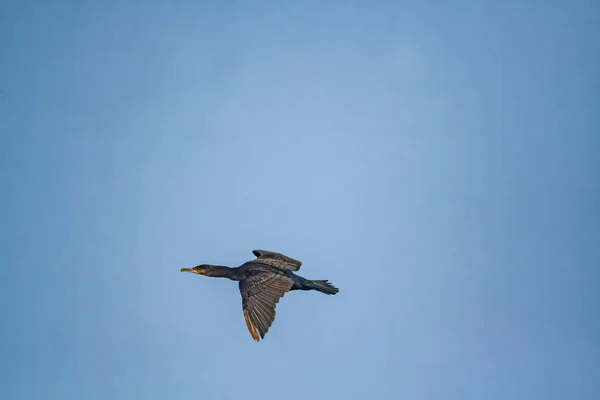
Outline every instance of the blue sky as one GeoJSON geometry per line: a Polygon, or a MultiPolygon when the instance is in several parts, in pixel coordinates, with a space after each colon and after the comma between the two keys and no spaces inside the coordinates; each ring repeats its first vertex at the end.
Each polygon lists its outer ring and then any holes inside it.
{"type": "Polygon", "coordinates": [[[0,180],[2,219],[0,251],[0,399],[326,399],[596,399],[600,394],[600,270],[600,76],[600,9],[594,1],[316,2],[78,2],[4,1],[0,6],[0,180]],[[256,345],[246,330],[237,283],[179,273],[180,268],[206,263],[236,266],[251,258],[255,248],[279,251],[303,261],[302,276],[330,280],[341,289],[336,297],[313,292],[289,293],[279,304],[277,317],[265,340],[256,345]]]}

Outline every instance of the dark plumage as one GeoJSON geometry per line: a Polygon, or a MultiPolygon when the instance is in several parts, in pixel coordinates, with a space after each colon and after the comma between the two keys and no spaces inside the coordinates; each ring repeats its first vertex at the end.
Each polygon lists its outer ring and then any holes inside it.
{"type": "Polygon", "coordinates": [[[224,277],[238,282],[242,298],[242,307],[247,326],[250,333],[257,342],[266,335],[275,318],[275,309],[276,305],[286,292],[293,290],[315,290],[331,295],[338,293],[339,289],[334,286],[326,280],[312,280],[306,279],[294,273],[300,269],[302,262],[278,253],[262,250],[254,250],[253,254],[258,258],[235,268],[203,264],[192,268],[182,268],[181,272],[190,272],[211,277],[224,277]]]}

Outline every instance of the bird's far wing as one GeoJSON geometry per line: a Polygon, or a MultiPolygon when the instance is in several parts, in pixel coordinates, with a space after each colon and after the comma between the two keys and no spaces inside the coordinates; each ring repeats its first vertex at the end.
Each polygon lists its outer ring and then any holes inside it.
{"type": "Polygon", "coordinates": [[[279,253],[262,250],[253,250],[253,254],[258,258],[254,261],[261,263],[273,266],[279,268],[292,271],[298,271],[302,264],[302,262],[291,258],[279,253]]]}
{"type": "Polygon", "coordinates": [[[242,297],[242,306],[245,319],[249,332],[257,342],[266,335],[275,318],[275,309],[276,305],[286,292],[290,290],[293,285],[293,281],[287,277],[275,274],[265,273],[259,273],[249,277],[239,282],[239,287],[242,297]]]}

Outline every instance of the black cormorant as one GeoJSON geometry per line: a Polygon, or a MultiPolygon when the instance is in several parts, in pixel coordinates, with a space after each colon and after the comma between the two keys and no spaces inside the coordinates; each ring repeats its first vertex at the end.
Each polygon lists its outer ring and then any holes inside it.
{"type": "Polygon", "coordinates": [[[302,262],[278,253],[262,250],[254,250],[253,254],[258,258],[247,262],[236,268],[203,264],[192,268],[182,268],[180,272],[190,272],[211,277],[222,277],[239,282],[239,287],[242,298],[242,307],[246,323],[250,333],[257,342],[266,335],[275,318],[275,308],[280,299],[287,292],[293,290],[315,290],[330,295],[338,293],[339,289],[334,286],[326,280],[312,280],[306,279],[294,273],[300,269],[302,262]]]}

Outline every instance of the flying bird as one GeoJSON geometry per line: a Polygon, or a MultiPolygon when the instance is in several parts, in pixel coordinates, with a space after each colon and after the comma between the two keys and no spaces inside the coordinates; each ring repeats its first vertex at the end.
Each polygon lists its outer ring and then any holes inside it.
{"type": "Polygon", "coordinates": [[[238,281],[242,299],[242,308],[247,327],[253,339],[258,342],[264,338],[275,318],[276,310],[276,305],[286,292],[293,290],[315,290],[330,295],[335,295],[340,290],[326,280],[310,280],[293,273],[301,268],[302,262],[291,258],[279,253],[262,250],[253,250],[253,253],[257,258],[234,268],[204,264],[191,268],[182,268],[180,272],[189,272],[210,277],[216,277],[227,278],[231,280],[238,281]]]}

